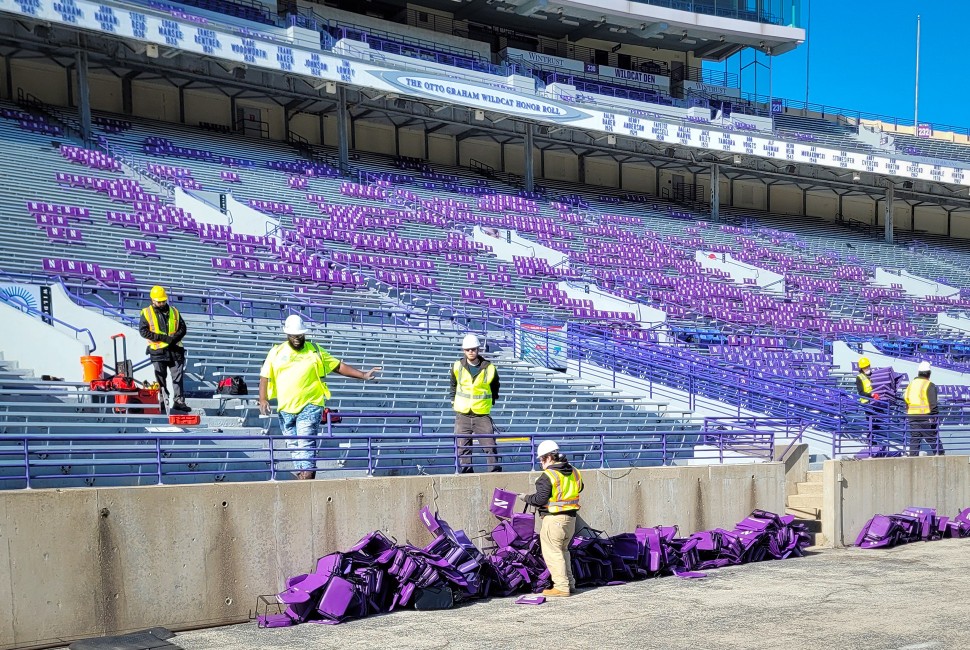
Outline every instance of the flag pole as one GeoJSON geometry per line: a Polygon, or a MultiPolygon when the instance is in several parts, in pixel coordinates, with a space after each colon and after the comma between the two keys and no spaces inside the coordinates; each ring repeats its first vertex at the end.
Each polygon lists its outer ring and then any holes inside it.
{"type": "Polygon", "coordinates": [[[916,48],[916,56],[914,102],[914,135],[918,135],[919,121],[918,123],[919,109],[919,69],[920,65],[919,61],[920,55],[920,15],[917,15],[916,48]]]}

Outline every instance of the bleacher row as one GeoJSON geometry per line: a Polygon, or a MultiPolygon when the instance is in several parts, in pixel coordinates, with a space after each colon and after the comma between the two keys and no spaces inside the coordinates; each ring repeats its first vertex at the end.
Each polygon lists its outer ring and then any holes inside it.
{"type": "MultiPolygon", "coordinates": [[[[195,394],[210,392],[221,374],[243,374],[253,381],[260,357],[250,338],[209,324],[201,303],[192,303],[192,293],[213,292],[254,302],[330,305],[358,312],[395,309],[409,314],[460,313],[480,318],[492,313],[570,323],[570,337],[581,336],[573,324],[590,324],[589,336],[569,346],[572,354],[640,376],[647,369],[655,380],[727,400],[723,387],[736,366],[749,366],[761,381],[783,380],[822,401],[839,402],[849,379],[831,371],[830,342],[849,334],[857,340],[894,341],[900,333],[942,341],[937,360],[958,369],[967,361],[957,338],[938,329],[931,315],[970,307],[966,298],[923,300],[871,284],[874,266],[887,265],[970,287],[969,255],[959,247],[933,241],[945,254],[931,258],[874,241],[857,241],[850,257],[831,247],[844,234],[835,226],[789,222],[771,215],[727,212],[734,225],[715,225],[684,217],[683,210],[657,199],[630,201],[602,189],[550,183],[528,195],[492,180],[489,193],[476,196],[422,186],[424,173],[447,175],[448,182],[483,188],[473,171],[446,168],[401,175],[393,159],[361,154],[357,163],[380,192],[359,192],[285,145],[159,123],[130,121],[128,128],[105,128],[102,138],[135,153],[134,165],[181,168],[209,192],[224,189],[226,167],[235,169],[234,196],[270,210],[280,222],[277,236],[253,236],[196,221],[121,169],[103,169],[102,183],[82,181],[77,171],[99,158],[37,147],[45,137],[13,120],[0,120],[0,139],[15,145],[3,166],[12,190],[0,200],[9,219],[0,226],[0,241],[9,252],[5,271],[60,276],[82,297],[96,287],[100,301],[115,300],[122,314],[140,308],[121,292],[164,283],[181,301],[194,329],[186,343],[203,362],[189,377],[195,394]],[[470,227],[492,226],[497,220],[567,255],[570,265],[553,267],[532,257],[503,263],[488,248],[467,239],[470,227]],[[785,275],[784,292],[774,294],[701,269],[693,257],[698,249],[724,251],[785,275]],[[630,300],[631,310],[596,309],[593,303],[568,298],[559,282],[598,280],[602,287],[630,300]],[[74,249],[70,258],[52,257],[37,216],[64,218],[48,226],[78,229],[88,246],[74,249]],[[667,312],[666,338],[638,323],[633,308],[641,302],[667,312]],[[598,342],[602,330],[635,360],[621,363],[589,348],[598,342]],[[173,227],[133,239],[118,214],[129,214],[145,225],[173,227]],[[872,328],[875,314],[908,314],[909,320],[872,328]],[[143,145],[152,137],[172,144],[162,153],[143,145]],[[195,157],[169,165],[172,152],[192,151],[195,157]],[[305,181],[294,188],[294,175],[305,181]]],[[[540,406],[533,386],[521,391],[510,381],[509,398],[496,417],[515,431],[554,426],[582,426],[591,431],[639,431],[671,416],[662,403],[624,400],[560,378],[539,381],[564,387],[540,406]],[[597,418],[586,418],[580,395],[595,400],[597,418]]],[[[418,344],[439,346],[430,371],[408,369],[388,380],[387,395],[378,398],[342,387],[338,406],[364,404],[378,410],[416,410],[433,431],[447,431],[450,417],[439,387],[455,348],[455,335],[442,333],[418,344]]],[[[746,381],[745,405],[766,413],[791,412],[789,394],[773,395],[746,381]]],[[[350,360],[356,364],[388,362],[391,352],[362,344],[350,360]]],[[[809,401],[793,411],[824,426],[835,426],[809,401]]],[[[540,371],[503,359],[510,372],[525,379],[540,371]]],[[[235,327],[260,327],[264,350],[273,336],[273,326],[255,322],[235,327]]],[[[392,334],[381,345],[398,346],[392,334]]],[[[341,331],[352,342],[357,334],[341,331]]]]}

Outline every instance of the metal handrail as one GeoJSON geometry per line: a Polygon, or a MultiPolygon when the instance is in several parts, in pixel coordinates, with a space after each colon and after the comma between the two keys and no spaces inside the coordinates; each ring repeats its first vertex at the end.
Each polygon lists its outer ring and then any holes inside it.
{"type": "Polygon", "coordinates": [[[0,301],[26,314],[40,319],[49,325],[55,323],[74,332],[76,339],[81,333],[86,334],[90,343],[89,353],[96,351],[97,345],[93,334],[89,328],[80,328],[43,312],[35,308],[20,304],[13,301],[7,296],[0,292],[0,301]]]}
{"type": "MultiPolygon", "coordinates": [[[[30,488],[72,482],[86,487],[103,478],[146,479],[156,484],[177,483],[182,476],[205,477],[218,482],[240,474],[245,480],[276,480],[292,473],[295,460],[288,445],[296,440],[310,440],[311,463],[324,462],[335,476],[348,472],[415,472],[458,473],[462,467],[458,440],[451,434],[429,436],[404,433],[338,433],[331,435],[292,437],[287,436],[148,434],[6,434],[0,443],[0,487],[30,488]],[[139,466],[140,471],[131,471],[130,466],[139,466]]],[[[705,432],[680,426],[653,431],[628,432],[558,432],[554,434],[575,465],[584,469],[670,465],[692,457],[720,463],[728,456],[759,462],[773,461],[776,432],[773,428],[705,432]]],[[[548,431],[532,435],[496,436],[502,450],[504,467],[525,471],[535,470],[535,447],[548,431]]],[[[376,417],[413,417],[406,414],[367,414],[376,417]]]]}

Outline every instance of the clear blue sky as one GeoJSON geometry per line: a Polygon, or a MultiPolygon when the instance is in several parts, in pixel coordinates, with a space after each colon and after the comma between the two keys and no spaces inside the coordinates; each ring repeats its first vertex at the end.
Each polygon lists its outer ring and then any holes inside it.
{"type": "MultiPolygon", "coordinates": [[[[916,16],[921,14],[919,121],[970,128],[970,91],[964,62],[970,41],[970,1],[957,0],[802,0],[802,27],[808,27],[807,12],[811,4],[811,22],[806,44],[791,52],[775,58],[772,67],[772,94],[777,97],[805,100],[806,54],[810,49],[809,102],[823,104],[902,118],[911,124],[914,112],[914,92],[916,16]]],[[[741,80],[744,90],[754,92],[754,71],[758,69],[757,92],[762,95],[768,95],[768,74],[759,66],[749,66],[742,71],[741,80]]],[[[738,74],[738,59],[735,55],[727,64],[728,73],[738,74]]],[[[724,70],[724,63],[707,65],[711,70],[724,70]]],[[[744,65],[752,60],[752,53],[742,54],[744,65]]]]}

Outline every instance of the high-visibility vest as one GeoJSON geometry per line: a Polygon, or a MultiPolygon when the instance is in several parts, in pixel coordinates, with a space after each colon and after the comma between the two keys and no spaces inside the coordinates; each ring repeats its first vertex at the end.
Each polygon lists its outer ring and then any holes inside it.
{"type": "Polygon", "coordinates": [[[904,394],[904,398],[908,408],[908,415],[925,415],[930,414],[931,408],[928,397],[928,389],[931,382],[929,379],[922,377],[916,377],[907,387],[904,394]]]}
{"type": "Polygon", "coordinates": [[[466,413],[471,412],[478,415],[486,415],[490,413],[492,406],[492,397],[491,384],[497,374],[494,365],[484,360],[482,362],[484,366],[474,379],[471,374],[464,366],[460,359],[453,364],[453,373],[457,381],[457,388],[453,406],[455,411],[459,413],[466,413]]]}
{"type": "MultiPolygon", "coordinates": [[[[149,325],[150,331],[156,334],[162,334],[157,314],[154,307],[150,306],[143,309],[141,314],[146,320],[149,325]]],[[[170,306],[167,333],[170,336],[174,335],[178,329],[180,317],[178,310],[174,307],[170,306]]],[[[149,341],[148,348],[155,350],[165,348],[169,344],[159,341],[149,341]]],[[[181,341],[175,345],[182,346],[181,341]]]]}
{"type": "MultiPolygon", "coordinates": [[[[858,378],[861,379],[862,389],[864,393],[872,394],[872,384],[868,376],[865,373],[861,372],[858,374],[858,378]]],[[[861,404],[865,404],[869,403],[869,399],[864,396],[860,396],[859,401],[861,404]]]]}
{"type": "Polygon", "coordinates": [[[558,514],[566,512],[576,511],[580,510],[579,496],[583,486],[582,478],[578,469],[573,468],[572,473],[568,475],[551,468],[544,470],[544,474],[548,477],[552,485],[552,491],[550,499],[546,507],[550,514],[558,514]]]}

